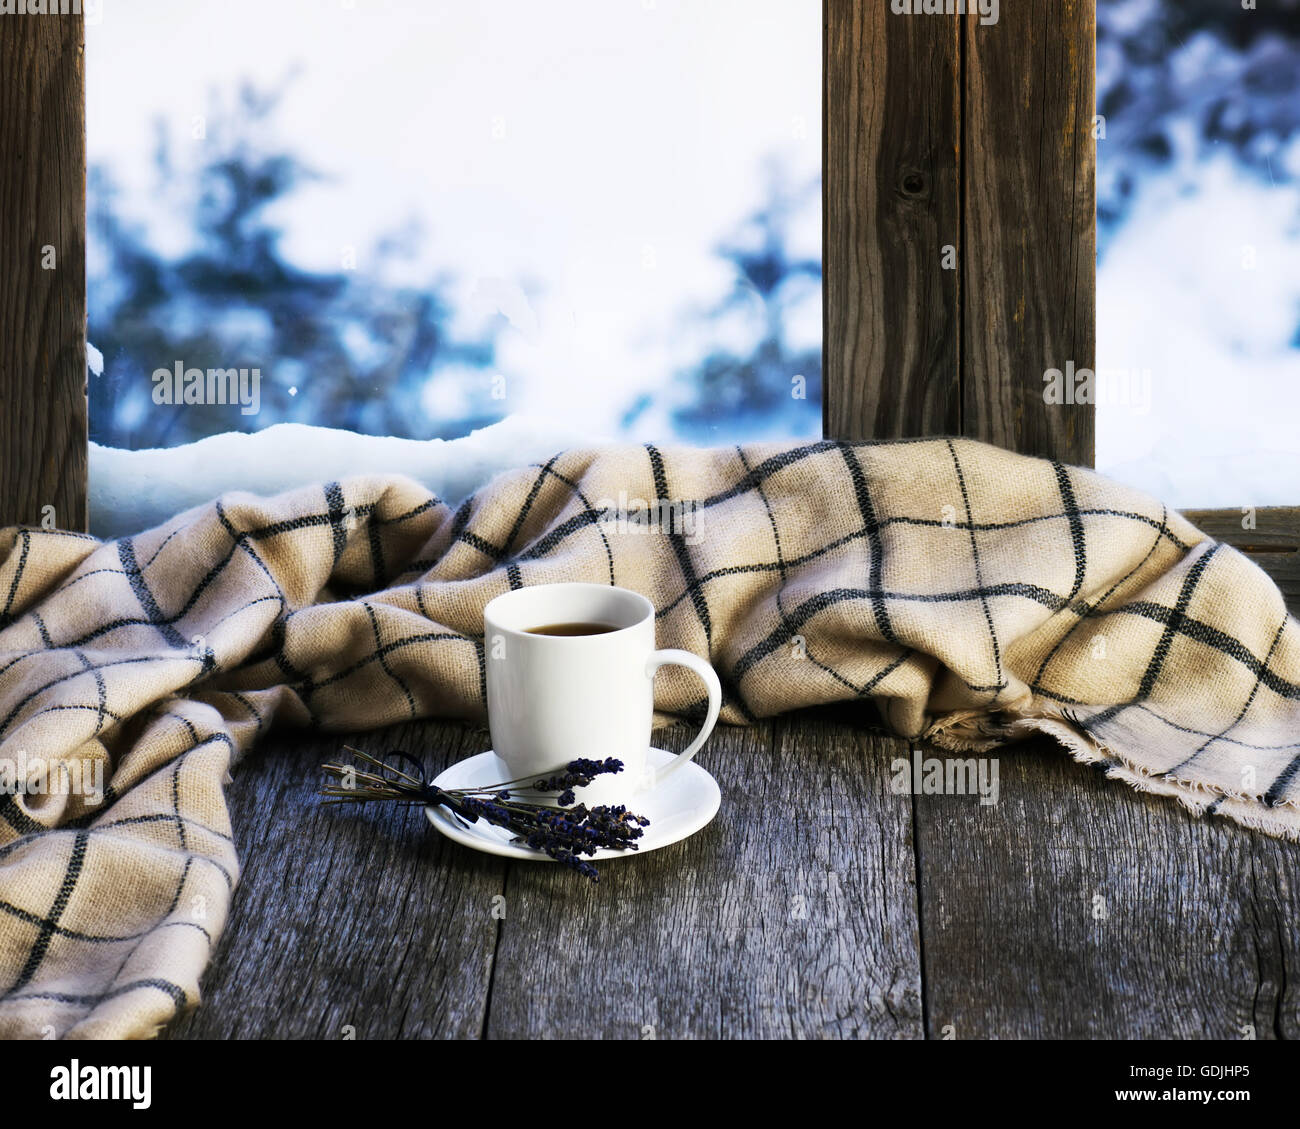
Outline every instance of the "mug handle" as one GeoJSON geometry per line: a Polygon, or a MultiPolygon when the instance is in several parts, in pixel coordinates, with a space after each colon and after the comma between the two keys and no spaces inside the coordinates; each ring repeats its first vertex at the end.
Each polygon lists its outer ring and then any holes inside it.
{"type": "Polygon", "coordinates": [[[691,760],[707,740],[716,725],[721,705],[721,688],[719,678],[709,663],[689,651],[678,649],[663,649],[652,652],[647,661],[646,673],[652,680],[659,667],[666,665],[680,665],[688,668],[698,675],[706,685],[708,696],[708,706],[706,718],[701,729],[689,746],[664,767],[655,772],[653,780],[656,784],[691,760]]]}

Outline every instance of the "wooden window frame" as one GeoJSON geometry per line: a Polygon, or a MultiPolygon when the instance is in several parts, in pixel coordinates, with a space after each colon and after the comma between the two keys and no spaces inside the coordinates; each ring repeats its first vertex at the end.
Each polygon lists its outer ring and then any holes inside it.
{"type": "Polygon", "coordinates": [[[85,146],[84,27],[81,15],[7,15],[0,17],[0,251],[0,526],[52,524],[65,529],[85,530],[87,521],[88,418],[86,393],[85,146]]]}
{"type": "MultiPolygon", "coordinates": [[[[824,433],[843,439],[962,435],[1079,465],[1093,464],[1095,415],[1091,405],[1046,404],[1042,374],[1051,369],[1095,367],[1095,0],[1003,0],[997,23],[984,26],[977,15],[898,15],[887,0],[823,0],[824,433]]],[[[56,523],[63,528],[87,528],[84,23],[81,15],[0,18],[0,280],[0,525],[56,523]]],[[[1300,506],[1257,510],[1253,531],[1235,510],[1184,510],[1201,529],[1248,552],[1277,580],[1294,611],[1300,601],[1300,506]]]]}
{"type": "MultiPolygon", "coordinates": [[[[1095,369],[1096,313],[1095,138],[1096,0],[1002,0],[997,24],[983,25],[978,16],[894,15],[887,0],[824,0],[824,433],[841,438],[888,438],[943,434],[968,436],[1018,451],[1085,466],[1094,464],[1095,411],[1091,405],[1047,404],[1043,394],[1048,369],[1095,369]]],[[[1241,510],[1197,509],[1182,511],[1199,529],[1246,552],[1277,581],[1293,613],[1300,611],[1300,506],[1255,510],[1255,528],[1246,530],[1241,510]]]]}

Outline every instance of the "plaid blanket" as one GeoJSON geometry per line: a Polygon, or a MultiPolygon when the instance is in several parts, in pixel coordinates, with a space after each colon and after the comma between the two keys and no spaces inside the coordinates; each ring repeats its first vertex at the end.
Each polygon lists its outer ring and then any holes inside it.
{"type": "MultiPolygon", "coordinates": [[[[1162,504],[1092,473],[963,440],[759,446],[712,450],[630,447],[570,452],[499,477],[454,511],[405,478],[368,477],[306,488],[269,500],[238,494],[190,511],[149,532],[107,544],[73,533],[19,527],[0,536],[0,761],[9,775],[0,806],[0,1035],[147,1036],[198,999],[198,979],[221,932],[239,868],[222,791],[231,765],[276,724],[357,730],[432,715],[484,714],[483,604],[510,587],[568,579],[620,584],[646,593],[658,608],[658,643],[708,655],[725,685],[725,720],[738,723],[817,703],[871,698],[896,732],[950,749],[982,749],[1039,730],[1129,783],[1274,834],[1300,838],[1300,632],[1271,581],[1240,553],[1208,539],[1162,504]]],[[[690,718],[703,708],[690,675],[668,671],[656,684],[658,710],[690,718]]]]}

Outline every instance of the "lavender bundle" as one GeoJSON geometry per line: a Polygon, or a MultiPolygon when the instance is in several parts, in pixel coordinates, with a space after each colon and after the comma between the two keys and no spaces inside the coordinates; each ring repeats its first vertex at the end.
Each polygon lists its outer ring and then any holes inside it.
{"type": "Polygon", "coordinates": [[[369,768],[327,762],[321,769],[335,781],[320,790],[325,803],[402,802],[444,806],[466,827],[480,819],[515,833],[512,842],[525,844],[593,881],[598,881],[598,870],[584,859],[600,849],[635,850],[649,820],[627,810],[623,805],[591,807],[577,803],[574,789],[588,785],[596,776],[621,772],[624,764],[615,758],[598,761],[582,758],[570,761],[563,770],[541,780],[524,777],[480,788],[443,790],[428,782],[417,759],[395,749],[381,759],[346,745],[344,749],[369,768]],[[557,794],[553,802],[520,799],[510,790],[530,786],[534,791],[557,794]],[[387,762],[396,758],[414,767],[415,776],[387,762]]]}

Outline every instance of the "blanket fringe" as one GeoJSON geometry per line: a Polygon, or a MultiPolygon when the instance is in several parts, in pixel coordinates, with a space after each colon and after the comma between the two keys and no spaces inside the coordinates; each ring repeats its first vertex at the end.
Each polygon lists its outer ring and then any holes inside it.
{"type": "Polygon", "coordinates": [[[936,718],[921,738],[941,749],[956,752],[984,752],[1040,734],[1050,737],[1065,748],[1077,762],[1102,768],[1108,779],[1122,780],[1138,791],[1175,799],[1195,817],[1209,813],[1229,818],[1240,825],[1294,842],[1300,842],[1300,809],[1290,799],[1268,807],[1262,795],[1217,788],[1203,782],[1180,778],[1157,777],[1119,752],[1092,737],[1076,725],[1066,711],[1046,709],[1034,714],[992,714],[980,711],[961,711],[936,718]]]}

